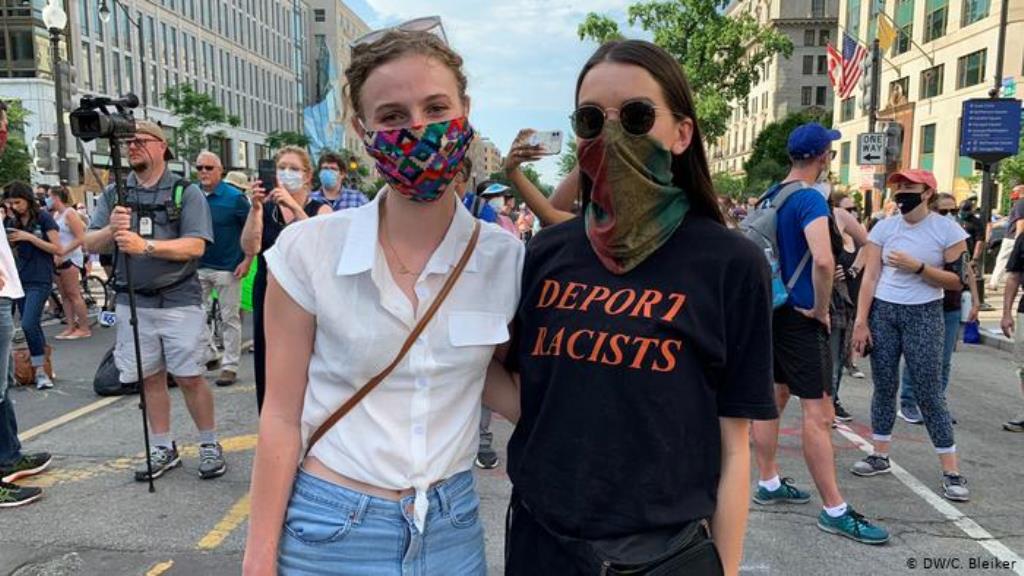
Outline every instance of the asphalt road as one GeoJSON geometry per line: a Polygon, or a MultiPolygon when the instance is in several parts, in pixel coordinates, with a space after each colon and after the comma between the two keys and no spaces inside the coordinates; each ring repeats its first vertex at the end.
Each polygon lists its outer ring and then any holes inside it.
{"type": "MultiPolygon", "coordinates": [[[[141,416],[134,397],[99,402],[90,385],[97,362],[113,340],[112,331],[98,328],[93,340],[55,344],[56,388],[45,392],[21,388],[12,391],[26,450],[48,450],[57,455],[51,471],[30,481],[46,490],[46,497],[34,505],[0,512],[0,575],[238,574],[250,501],[247,492],[256,428],[255,400],[251,377],[251,356],[244,356],[240,384],[215,391],[218,425],[229,460],[229,472],[219,480],[201,481],[196,474],[196,434],[178,392],[173,392],[174,431],[184,452],[184,466],[159,480],[154,495],[132,479],[131,469],[142,457],[141,416]]],[[[846,469],[863,454],[858,444],[871,435],[867,426],[870,380],[846,380],[842,396],[855,421],[834,435],[841,490],[855,509],[891,528],[893,540],[883,547],[869,547],[820,532],[813,521],[821,505],[816,496],[809,505],[765,508],[752,504],[743,574],[813,575],[912,574],[1024,574],[1024,488],[1023,435],[1001,431],[1001,423],[1023,407],[1008,354],[991,349],[972,347],[957,353],[949,400],[959,421],[956,438],[972,493],[971,503],[953,505],[938,497],[939,467],[923,427],[898,422],[892,458],[903,473],[867,479],[853,477],[846,469]],[[1017,561],[1010,569],[986,568],[978,562],[1017,561]]],[[[491,574],[501,574],[504,513],[510,487],[502,468],[478,474],[491,574]]],[[[780,456],[783,472],[806,488],[810,478],[800,456],[799,415],[793,408],[784,417],[780,456]]],[[[503,448],[512,427],[499,419],[494,424],[498,445],[503,448]]]]}

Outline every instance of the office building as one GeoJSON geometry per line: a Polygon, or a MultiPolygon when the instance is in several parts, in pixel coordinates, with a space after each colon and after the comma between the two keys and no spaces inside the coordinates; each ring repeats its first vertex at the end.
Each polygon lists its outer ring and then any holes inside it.
{"type": "Polygon", "coordinates": [[[728,7],[726,15],[750,14],[762,25],[769,26],[788,37],[793,45],[793,53],[789,58],[779,55],[770,58],[761,69],[758,81],[753,85],[747,100],[733,103],[733,113],[726,134],[710,145],[710,160],[712,172],[743,173],[743,164],[750,156],[756,138],[768,124],[783,119],[791,113],[813,109],[824,111],[831,109],[833,93],[829,85],[826,46],[829,42],[836,44],[839,0],[788,0],[784,2],[761,0],[737,0],[728,7]]]}
{"type": "MultiPolygon", "coordinates": [[[[995,84],[1001,2],[997,0],[842,0],[840,5],[841,25],[868,44],[877,36],[878,14],[883,11],[900,32],[892,47],[885,52],[881,75],[878,131],[890,122],[898,122],[904,131],[898,167],[928,169],[934,171],[941,191],[951,192],[961,198],[980,190],[980,178],[971,159],[958,155],[963,102],[970,98],[986,98],[995,84]]],[[[844,185],[859,189],[861,171],[857,164],[857,135],[868,131],[868,115],[864,108],[864,95],[858,89],[851,98],[834,104],[835,126],[843,132],[833,170],[844,185]]],[[[1024,2],[1010,0],[1009,5],[1001,84],[1005,82],[1011,94],[1024,78],[1024,2]]]]}
{"type": "MultiPolygon", "coordinates": [[[[312,24],[312,11],[304,0],[64,0],[69,25],[60,43],[72,68],[71,94],[75,105],[83,94],[114,96],[129,92],[137,93],[144,104],[135,113],[163,123],[172,137],[179,120],[166,109],[163,94],[168,87],[185,82],[208,95],[230,115],[240,118],[238,127],[222,125],[211,131],[209,146],[221,156],[226,167],[252,170],[269,153],[264,144],[267,134],[277,131],[302,132],[302,108],[309,102],[315,80],[308,52],[308,34],[312,24]]],[[[45,0],[0,3],[0,95],[20,100],[31,111],[25,139],[56,133],[53,78],[47,31],[41,18],[45,0]]],[[[77,153],[104,152],[106,142],[91,142],[80,150],[69,136],[72,171],[80,170],[77,153]]],[[[39,181],[56,181],[51,175],[39,181]]]]}

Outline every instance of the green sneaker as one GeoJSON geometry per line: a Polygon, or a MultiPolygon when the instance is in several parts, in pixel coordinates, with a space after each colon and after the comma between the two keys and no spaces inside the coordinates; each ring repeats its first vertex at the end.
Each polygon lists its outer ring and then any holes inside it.
{"type": "Polygon", "coordinates": [[[0,482],[0,508],[7,508],[16,507],[32,503],[42,497],[42,490],[34,487],[24,487],[9,483],[4,482],[0,482]]]}
{"type": "Polygon", "coordinates": [[[7,466],[0,466],[0,481],[9,483],[41,473],[48,467],[52,460],[52,456],[48,453],[44,452],[38,452],[36,453],[25,453],[16,461],[7,466]]]}
{"type": "Polygon", "coordinates": [[[779,503],[802,504],[809,502],[811,496],[808,492],[798,489],[791,478],[782,478],[780,487],[774,491],[770,491],[759,485],[753,497],[753,501],[762,505],[773,505],[779,503]]]}
{"type": "Polygon", "coordinates": [[[862,543],[876,545],[886,543],[889,539],[889,533],[883,528],[870,523],[865,517],[855,511],[849,506],[845,514],[837,518],[830,517],[824,509],[820,512],[817,525],[823,531],[843,536],[862,543]]]}

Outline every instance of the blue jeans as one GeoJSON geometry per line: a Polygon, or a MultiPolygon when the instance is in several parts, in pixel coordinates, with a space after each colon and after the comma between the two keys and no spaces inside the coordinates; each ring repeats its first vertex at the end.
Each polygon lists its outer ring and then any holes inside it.
{"type": "MultiPolygon", "coordinates": [[[[941,389],[944,395],[949,383],[952,356],[954,352],[960,335],[961,315],[959,310],[944,312],[944,345],[941,378],[941,389]]],[[[914,393],[912,377],[904,363],[902,372],[900,396],[900,407],[916,406],[917,404],[914,393]]]]}
{"type": "Polygon", "coordinates": [[[475,479],[470,471],[460,473],[430,488],[429,509],[423,534],[416,528],[412,508],[414,497],[408,497],[398,502],[369,496],[329,482],[299,470],[287,509],[279,550],[278,573],[285,576],[310,576],[324,574],[362,576],[440,576],[444,575],[477,576],[486,574],[483,528],[479,515],[479,498],[475,490],[475,479]]]}
{"type": "Polygon", "coordinates": [[[46,341],[41,324],[41,317],[45,304],[51,293],[51,285],[37,284],[28,284],[23,286],[25,297],[16,301],[21,319],[21,326],[25,336],[31,356],[31,363],[33,367],[44,366],[46,341]]]}
{"type": "Polygon", "coordinates": [[[14,329],[11,300],[7,298],[0,298],[0,466],[8,465],[21,458],[21,447],[18,437],[18,432],[13,403],[8,397],[7,392],[12,379],[10,372],[12,368],[11,356],[11,345],[14,329]]]}

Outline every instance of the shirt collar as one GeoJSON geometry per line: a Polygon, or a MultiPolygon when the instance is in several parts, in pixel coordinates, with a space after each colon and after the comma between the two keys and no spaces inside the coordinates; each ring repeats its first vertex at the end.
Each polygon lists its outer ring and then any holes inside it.
{"type": "MultiPolygon", "coordinates": [[[[335,273],[340,276],[354,275],[370,271],[373,266],[377,248],[380,203],[385,194],[379,192],[372,201],[358,208],[344,211],[339,213],[349,218],[351,223],[341,253],[335,273]]],[[[426,265],[425,272],[429,274],[437,274],[446,273],[456,266],[471,235],[476,221],[456,197],[456,210],[451,224],[442,241],[426,265]]],[[[477,253],[475,250],[466,266],[466,272],[477,272],[477,253]]]]}

